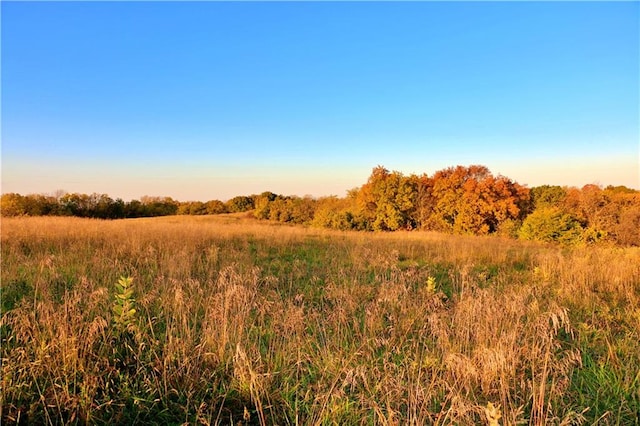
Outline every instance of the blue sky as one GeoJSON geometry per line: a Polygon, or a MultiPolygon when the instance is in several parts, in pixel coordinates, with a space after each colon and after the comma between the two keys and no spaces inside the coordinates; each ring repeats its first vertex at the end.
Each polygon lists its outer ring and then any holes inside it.
{"type": "Polygon", "coordinates": [[[61,189],[73,192],[97,192],[127,199],[148,195],[168,195],[180,200],[222,199],[269,190],[285,194],[338,195],[365,182],[377,164],[406,173],[431,173],[450,166],[480,164],[529,186],[552,184],[581,186],[590,183],[639,186],[640,7],[638,2],[348,2],[189,2],[2,2],[2,192],[45,193],[61,189]]]}

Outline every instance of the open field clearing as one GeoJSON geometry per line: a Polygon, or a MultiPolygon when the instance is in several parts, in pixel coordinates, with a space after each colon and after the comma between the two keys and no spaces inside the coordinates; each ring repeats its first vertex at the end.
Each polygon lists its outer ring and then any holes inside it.
{"type": "Polygon", "coordinates": [[[640,424],[640,248],[599,247],[570,249],[494,237],[467,237],[418,232],[371,233],[345,232],[276,225],[238,216],[223,215],[106,221],[55,217],[11,218],[2,219],[1,416],[2,424],[117,424],[375,424],[535,424],[640,424]]]}

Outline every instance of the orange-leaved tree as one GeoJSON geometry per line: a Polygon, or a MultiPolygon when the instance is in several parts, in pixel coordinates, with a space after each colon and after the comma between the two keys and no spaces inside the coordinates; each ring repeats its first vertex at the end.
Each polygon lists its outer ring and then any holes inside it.
{"type": "Polygon", "coordinates": [[[529,189],[518,184],[503,176],[493,176],[487,167],[479,165],[473,165],[468,167],[461,166],[453,167],[436,172],[432,178],[431,202],[433,203],[433,211],[428,220],[428,228],[463,234],[486,234],[494,232],[506,221],[521,219],[529,199],[529,189]]]}

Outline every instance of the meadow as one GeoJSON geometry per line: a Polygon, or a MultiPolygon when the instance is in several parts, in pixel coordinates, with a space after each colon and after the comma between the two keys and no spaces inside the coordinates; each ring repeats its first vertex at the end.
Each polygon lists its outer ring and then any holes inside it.
{"type": "Polygon", "coordinates": [[[456,236],[427,232],[368,232],[340,231],[260,222],[243,215],[175,216],[107,221],[66,217],[2,218],[1,424],[228,424],[321,425],[576,424],[640,424],[640,249],[601,245],[571,248],[491,236],[456,236]]]}

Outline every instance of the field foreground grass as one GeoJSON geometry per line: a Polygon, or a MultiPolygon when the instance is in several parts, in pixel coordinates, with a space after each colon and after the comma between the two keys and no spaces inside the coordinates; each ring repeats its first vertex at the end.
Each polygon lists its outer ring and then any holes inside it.
{"type": "Polygon", "coordinates": [[[338,232],[267,224],[236,216],[215,216],[104,221],[72,218],[7,218],[2,220],[1,423],[37,424],[317,424],[640,424],[640,249],[603,247],[566,249],[490,237],[462,237],[419,232],[373,233],[338,232]]]}

